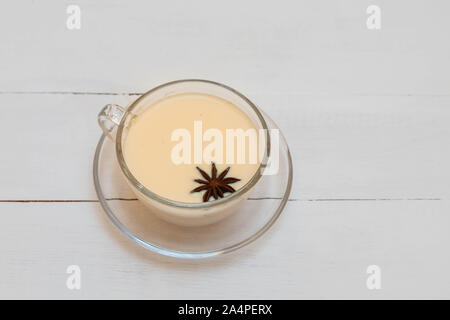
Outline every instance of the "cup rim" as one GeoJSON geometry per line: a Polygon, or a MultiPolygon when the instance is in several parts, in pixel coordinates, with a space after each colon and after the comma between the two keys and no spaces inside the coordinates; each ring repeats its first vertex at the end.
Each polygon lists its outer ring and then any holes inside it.
{"type": "Polygon", "coordinates": [[[271,146],[267,123],[256,105],[245,96],[236,90],[228,86],[218,82],[201,79],[182,79],[165,83],[155,87],[146,92],[133,102],[125,111],[118,126],[115,140],[116,148],[116,155],[121,169],[128,181],[141,193],[145,196],[150,198],[160,203],[171,206],[185,208],[210,208],[230,201],[239,197],[248,191],[258,182],[262,175],[261,171],[265,168],[270,152],[271,146]],[[243,186],[235,192],[223,198],[212,201],[197,203],[190,203],[177,201],[163,197],[153,192],[147,188],[136,179],[129,169],[124,158],[122,144],[122,136],[126,119],[145,97],[163,88],[173,85],[188,82],[196,82],[205,83],[221,87],[242,98],[252,109],[260,120],[266,136],[265,138],[266,144],[263,157],[259,164],[258,168],[250,180],[243,186]]]}

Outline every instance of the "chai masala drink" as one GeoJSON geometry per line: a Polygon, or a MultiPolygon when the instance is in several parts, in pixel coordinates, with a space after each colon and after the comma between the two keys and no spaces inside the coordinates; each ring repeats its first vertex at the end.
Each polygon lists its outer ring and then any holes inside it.
{"type": "MultiPolygon", "coordinates": [[[[198,203],[215,201],[227,197],[247,184],[255,175],[259,169],[260,164],[258,144],[258,131],[253,122],[245,112],[230,102],[216,96],[198,93],[183,93],[164,98],[154,103],[131,121],[123,146],[124,158],[129,170],[140,184],[160,197],[176,202],[189,203],[198,203]],[[240,140],[235,136],[236,132],[241,133],[251,133],[240,140]]],[[[165,220],[189,226],[189,212],[178,212],[182,219],[178,219],[156,209],[157,214],[165,220]]],[[[207,224],[221,219],[224,213],[218,213],[213,215],[203,223],[193,222],[192,225],[207,224]]],[[[193,210],[190,217],[195,220],[198,215],[193,210]]],[[[203,218],[209,214],[204,210],[203,218]]],[[[172,213],[177,216],[175,208],[172,213]]],[[[154,205],[149,206],[155,210],[154,205]]]]}

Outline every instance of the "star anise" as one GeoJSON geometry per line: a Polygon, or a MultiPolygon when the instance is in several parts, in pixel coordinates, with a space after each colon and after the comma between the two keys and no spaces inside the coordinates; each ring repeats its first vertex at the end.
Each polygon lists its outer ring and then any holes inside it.
{"type": "Polygon", "coordinates": [[[230,167],[227,168],[221,173],[217,176],[217,169],[214,163],[212,163],[211,176],[208,175],[205,171],[198,167],[196,167],[205,180],[199,179],[195,179],[194,181],[202,185],[192,190],[191,192],[200,192],[206,190],[203,196],[203,202],[208,202],[211,196],[215,198],[213,199],[223,198],[226,192],[232,193],[236,191],[236,190],[228,184],[234,183],[240,181],[240,179],[231,177],[224,178],[230,169],[230,167]]]}

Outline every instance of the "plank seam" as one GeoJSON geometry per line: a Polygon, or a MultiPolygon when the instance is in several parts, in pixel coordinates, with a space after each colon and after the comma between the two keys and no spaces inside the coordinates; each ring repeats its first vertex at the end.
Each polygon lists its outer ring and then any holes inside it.
{"type": "MultiPolygon", "coordinates": [[[[290,94],[304,96],[322,96],[326,97],[343,96],[366,97],[378,96],[381,97],[450,97],[450,93],[379,93],[320,93],[298,92],[267,92],[270,94],[288,95],[290,94]]],[[[139,96],[144,94],[144,92],[100,92],[78,91],[0,91],[0,95],[71,95],[85,95],[89,96],[91,95],[114,96],[139,96]]],[[[257,92],[252,92],[252,94],[257,94],[257,92]]]]}
{"type": "MultiPolygon", "coordinates": [[[[292,198],[287,201],[296,202],[341,202],[364,201],[440,201],[445,199],[439,198],[327,198],[305,199],[298,199],[292,198]]],[[[93,199],[27,199],[5,199],[0,201],[0,203],[94,203],[99,202],[99,200],[93,199]]],[[[133,198],[126,198],[114,197],[112,198],[106,198],[107,201],[136,201],[139,199],[133,198]]],[[[247,199],[250,200],[256,201],[260,200],[282,200],[278,197],[252,197],[247,199]]]]}

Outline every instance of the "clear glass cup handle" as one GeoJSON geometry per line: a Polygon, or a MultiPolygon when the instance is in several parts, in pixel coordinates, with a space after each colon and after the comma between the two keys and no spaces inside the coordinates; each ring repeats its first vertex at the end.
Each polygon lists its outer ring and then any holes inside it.
{"type": "Polygon", "coordinates": [[[99,125],[102,129],[106,136],[107,136],[113,141],[115,141],[115,131],[120,123],[121,120],[125,112],[124,108],[118,105],[114,104],[108,104],[102,109],[98,115],[98,121],[99,125]]]}

